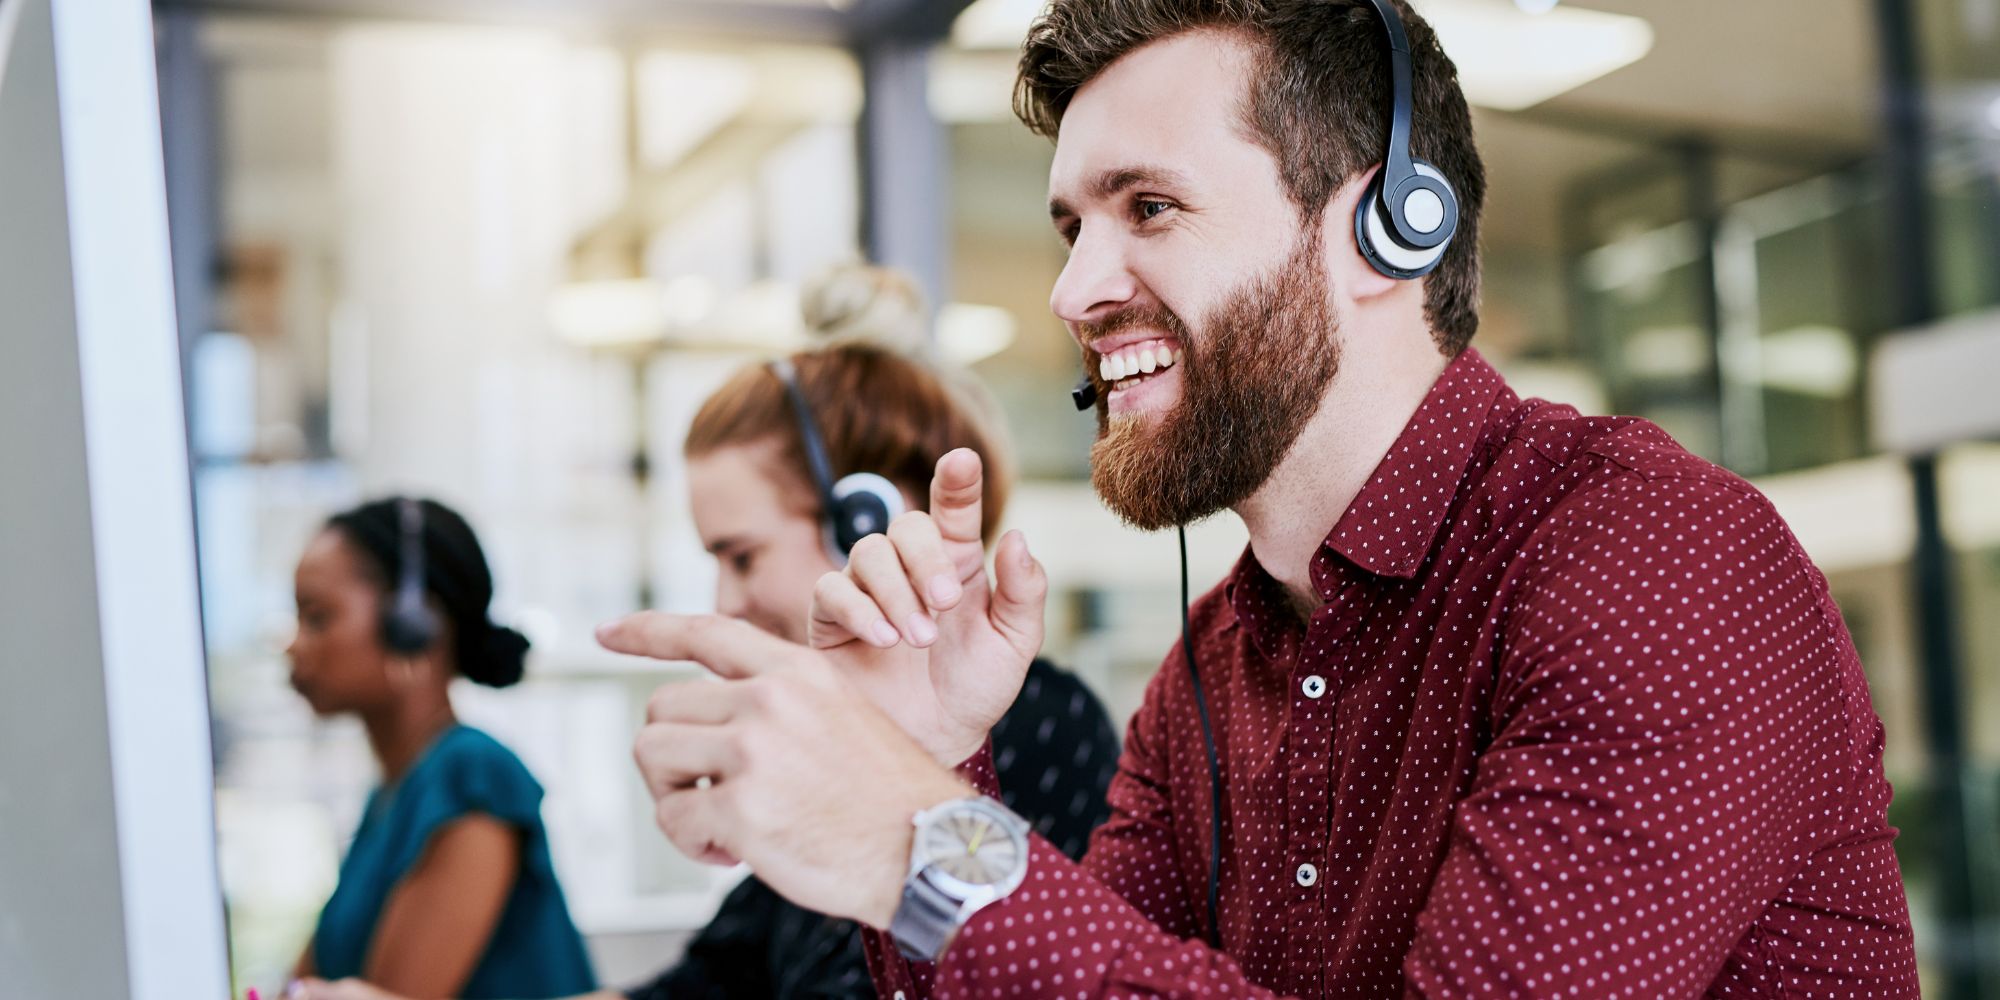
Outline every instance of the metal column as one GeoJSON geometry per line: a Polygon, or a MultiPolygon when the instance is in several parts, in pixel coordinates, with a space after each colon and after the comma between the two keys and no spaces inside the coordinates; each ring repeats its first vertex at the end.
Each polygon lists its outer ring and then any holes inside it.
{"type": "MultiPolygon", "coordinates": [[[[1963,784],[1965,769],[1957,598],[1949,548],[1942,529],[1937,455],[1928,453],[1910,459],[1917,532],[1912,562],[1912,592],[1921,665],[1922,702],[1935,803],[1939,925],[1936,958],[1943,977],[1936,994],[1946,1000],[1970,1000],[1981,995],[1979,959],[1975,948],[1976,905],[1963,784]]],[[[1935,248],[1930,199],[1930,147],[1914,0],[1876,0],[1889,225],[1886,229],[1897,328],[1919,327],[1938,318],[1939,308],[1934,282],[1935,248]]]]}

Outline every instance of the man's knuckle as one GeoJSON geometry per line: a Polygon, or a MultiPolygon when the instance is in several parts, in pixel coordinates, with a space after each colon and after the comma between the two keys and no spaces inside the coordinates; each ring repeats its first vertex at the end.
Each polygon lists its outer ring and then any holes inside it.
{"type": "Polygon", "coordinates": [[[763,676],[741,681],[741,693],[746,706],[752,714],[767,714],[775,705],[775,685],[772,677],[763,676]]]}
{"type": "Polygon", "coordinates": [[[748,770],[759,755],[758,748],[760,741],[747,729],[738,727],[732,729],[723,736],[722,749],[726,762],[733,765],[738,770],[748,770]]]}
{"type": "Polygon", "coordinates": [[[671,699],[670,685],[660,685],[649,697],[647,703],[647,719],[652,720],[657,720],[662,717],[667,710],[671,699]]]}

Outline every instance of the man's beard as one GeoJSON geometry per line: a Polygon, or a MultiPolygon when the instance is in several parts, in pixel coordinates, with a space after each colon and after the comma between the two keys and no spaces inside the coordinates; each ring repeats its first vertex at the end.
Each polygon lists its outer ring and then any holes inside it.
{"type": "Polygon", "coordinates": [[[1193,331],[1165,307],[1135,308],[1083,332],[1095,338],[1130,328],[1157,330],[1180,341],[1186,358],[1175,366],[1181,382],[1178,401],[1165,413],[1109,417],[1108,388],[1099,378],[1098,436],[1091,453],[1093,486],[1109,508],[1128,524],[1146,531],[1190,523],[1239,504],[1257,490],[1291,449],[1338,370],[1337,326],[1320,263],[1319,242],[1316,235],[1301,238],[1292,255],[1272,272],[1236,290],[1193,331]]]}

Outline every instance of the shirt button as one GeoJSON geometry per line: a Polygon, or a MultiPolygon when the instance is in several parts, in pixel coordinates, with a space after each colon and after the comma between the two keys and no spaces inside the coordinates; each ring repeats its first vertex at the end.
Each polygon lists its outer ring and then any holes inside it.
{"type": "Polygon", "coordinates": [[[1319,699],[1326,692],[1326,681],[1323,676],[1315,674],[1304,679],[1301,686],[1305,696],[1312,699],[1319,699]]]}
{"type": "Polygon", "coordinates": [[[1316,884],[1317,878],[1317,870],[1312,864],[1306,863],[1299,866],[1296,872],[1296,880],[1301,887],[1310,887],[1316,884]]]}

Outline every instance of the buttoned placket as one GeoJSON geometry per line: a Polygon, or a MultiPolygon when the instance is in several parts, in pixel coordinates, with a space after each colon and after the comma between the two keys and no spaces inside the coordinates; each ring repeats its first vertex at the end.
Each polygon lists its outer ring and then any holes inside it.
{"type": "Polygon", "coordinates": [[[1301,995],[1324,995],[1329,919],[1332,910],[1325,887],[1334,797],[1331,778],[1335,773],[1341,680],[1348,668],[1342,662],[1341,640],[1360,622],[1362,597],[1337,569],[1323,572],[1315,570],[1315,585],[1323,596],[1332,595],[1310,617],[1291,663],[1290,706],[1286,761],[1286,857],[1289,867],[1287,921],[1291,990],[1301,995]]]}

